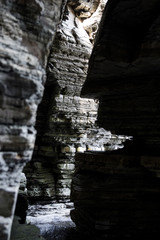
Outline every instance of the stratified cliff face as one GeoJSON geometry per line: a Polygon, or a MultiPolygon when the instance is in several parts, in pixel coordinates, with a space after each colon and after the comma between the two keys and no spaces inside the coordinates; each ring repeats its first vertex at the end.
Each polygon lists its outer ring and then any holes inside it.
{"type": "Polygon", "coordinates": [[[45,70],[51,43],[52,43],[58,21],[59,21],[62,1],[58,1],[50,0],[46,1],[40,0],[3,0],[0,4],[0,151],[0,212],[0,239],[7,240],[9,237],[12,220],[20,178],[20,174],[25,163],[30,160],[34,146],[35,136],[35,129],[34,129],[37,107],[42,97],[46,75],[45,70]]]}
{"type": "Polygon", "coordinates": [[[82,96],[98,97],[100,101],[98,120],[99,125],[116,133],[133,135],[133,140],[128,144],[124,144],[124,148],[115,152],[96,154],[92,154],[86,153],[77,155],[76,170],[73,180],[72,191],[72,198],[76,209],[72,211],[72,219],[81,230],[81,232],[89,233],[97,239],[139,239],[143,238],[152,239],[157,239],[156,235],[160,235],[160,210],[159,206],[160,196],[160,190],[159,186],[160,182],[159,174],[160,158],[159,146],[160,140],[160,86],[159,82],[160,70],[160,30],[159,26],[160,18],[160,2],[156,0],[151,2],[139,0],[135,1],[114,1],[110,0],[107,5],[97,40],[90,59],[88,76],[82,91],[82,96]]]}
{"type": "Polygon", "coordinates": [[[106,10],[106,16],[103,20],[97,41],[90,62],[90,68],[87,80],[83,89],[83,96],[91,96],[98,97],[103,101],[100,101],[99,114],[98,119],[99,125],[117,133],[132,135],[137,142],[136,146],[134,150],[142,152],[148,151],[153,154],[152,150],[154,149],[154,155],[159,149],[159,123],[160,116],[159,109],[160,105],[159,96],[160,89],[159,80],[160,71],[159,66],[159,25],[160,17],[159,15],[160,5],[159,1],[142,1],[113,1],[109,1],[106,10]]]}
{"type": "Polygon", "coordinates": [[[159,188],[160,180],[160,156],[159,152],[160,134],[160,87],[159,83],[160,67],[159,52],[160,32],[159,28],[160,16],[160,2],[156,0],[152,1],[135,0],[109,0],[105,12],[91,58],[87,81],[82,89],[87,74],[88,62],[90,56],[99,18],[97,11],[101,13],[106,1],[102,0],[84,0],[68,1],[40,0],[2,0],[0,4],[0,147],[0,239],[5,240],[9,239],[11,224],[22,170],[24,166],[31,158],[34,147],[33,161],[25,169],[28,180],[28,194],[32,199],[49,200],[55,199],[62,201],[69,199],[72,177],[76,167],[72,188],[72,199],[75,204],[75,209],[72,213],[72,218],[82,232],[91,234],[98,239],[136,239],[144,237],[152,239],[159,233],[160,205],[160,192],[159,188]],[[133,141],[122,150],[105,153],[91,153],[95,151],[113,150],[123,148],[123,142],[129,137],[116,135],[107,130],[112,130],[117,134],[124,134],[133,136],[133,141]],[[37,107],[42,98],[47,70],[47,79],[43,99],[39,107],[36,120],[37,107]],[[96,125],[98,102],[96,98],[100,100],[98,123],[101,128],[96,125]],[[38,133],[35,145],[35,121],[38,133]],[[77,152],[76,163],[75,168],[75,156],[77,152]]]}
{"type": "MultiPolygon", "coordinates": [[[[51,200],[55,199],[59,201],[66,201],[70,200],[70,190],[72,178],[75,167],[75,155],[77,152],[92,151],[104,151],[123,147],[124,136],[119,137],[115,135],[112,135],[110,131],[106,131],[102,128],[98,128],[95,123],[97,117],[98,103],[96,100],[80,97],[81,90],[87,76],[88,62],[93,46],[90,40],[93,40],[84,28],[84,24],[92,29],[95,24],[97,26],[100,20],[105,1],[102,0],[97,9],[93,14],[93,18],[87,18],[83,21],[77,13],[73,3],[69,2],[65,11],[63,19],[59,25],[55,39],[53,43],[50,56],[48,61],[47,74],[47,81],[45,87],[45,92],[42,103],[40,105],[37,116],[37,138],[32,162],[29,163],[25,169],[25,171],[28,181],[28,195],[31,200],[51,200]]],[[[92,13],[89,7],[86,7],[86,13],[92,13]]],[[[78,10],[83,9],[85,2],[83,5],[79,5],[78,10]]]]}
{"type": "Polygon", "coordinates": [[[71,179],[74,169],[74,159],[73,157],[76,151],[74,144],[76,138],[78,138],[78,135],[74,129],[77,124],[81,121],[86,123],[88,121],[88,116],[91,106],[93,118],[89,120],[94,122],[96,118],[97,108],[97,104],[92,100],[84,100],[84,104],[81,100],[79,96],[83,84],[85,80],[88,64],[88,60],[92,50],[92,46],[88,35],[84,29],[80,20],[75,15],[72,9],[68,5],[67,7],[62,20],[58,27],[57,33],[51,49],[47,69],[47,79],[44,96],[42,102],[39,107],[36,126],[37,130],[37,136],[35,149],[32,162],[28,164],[25,170],[28,181],[28,195],[30,199],[35,200],[70,199],[70,189],[71,179]],[[81,117],[81,111],[85,114],[81,117]]]}
{"type": "Polygon", "coordinates": [[[51,53],[49,57],[47,71],[47,81],[45,87],[45,91],[42,103],[41,103],[38,111],[36,128],[37,126],[37,133],[38,131],[35,149],[32,161],[25,169],[26,175],[28,179],[28,195],[30,199],[49,200],[53,199],[64,200],[70,198],[70,187],[72,175],[74,171],[74,157],[75,153],[79,147],[83,147],[78,139],[81,133],[77,130],[80,126],[93,124],[96,120],[98,104],[94,100],[84,99],[80,99],[80,92],[86,77],[88,65],[88,60],[91,54],[92,46],[89,37],[82,24],[79,18],[78,19],[69,4],[65,10],[64,16],[60,24],[59,24],[56,36],[52,46],[51,53]]]}

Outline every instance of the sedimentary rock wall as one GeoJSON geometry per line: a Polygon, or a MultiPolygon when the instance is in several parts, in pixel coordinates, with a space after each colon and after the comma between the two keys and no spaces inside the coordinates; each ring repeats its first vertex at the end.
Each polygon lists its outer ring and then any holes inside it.
{"type": "Polygon", "coordinates": [[[25,170],[28,180],[28,194],[30,198],[44,200],[59,199],[69,199],[70,195],[70,189],[71,179],[74,169],[74,157],[75,153],[79,147],[83,147],[82,144],[78,144],[78,138],[81,133],[77,130],[81,126],[94,124],[97,114],[98,103],[93,100],[85,99],[81,99],[80,96],[81,89],[86,77],[88,65],[88,60],[91,53],[92,47],[89,37],[82,24],[79,18],[77,18],[73,10],[68,5],[61,23],[58,28],[55,40],[52,46],[47,69],[47,79],[44,97],[39,109],[37,117],[37,125],[36,123],[38,134],[33,159],[33,161],[29,164],[25,170]],[[75,147],[76,140],[77,142],[75,147]]]}
{"type": "Polygon", "coordinates": [[[145,151],[146,149],[152,153],[152,149],[158,150],[159,142],[158,132],[159,126],[159,84],[159,29],[158,25],[159,21],[159,10],[160,8],[159,1],[153,1],[152,3],[140,1],[127,1],[125,5],[121,0],[119,3],[109,1],[106,10],[106,15],[101,26],[101,30],[90,61],[91,68],[86,82],[84,87],[83,94],[98,97],[103,100],[100,101],[99,114],[99,125],[103,127],[111,130],[117,133],[133,135],[137,143],[135,148],[140,151],[145,151]],[[99,79],[97,87],[97,78],[99,79]]]}
{"type": "Polygon", "coordinates": [[[60,16],[61,5],[61,1],[51,1],[31,0],[27,1],[19,0],[3,0],[0,4],[0,151],[0,202],[0,239],[6,240],[9,239],[10,232],[20,178],[20,174],[26,162],[30,160],[34,146],[35,136],[36,133],[34,128],[37,108],[42,96],[46,77],[45,70],[49,52],[60,16]]]}
{"type": "Polygon", "coordinates": [[[160,73],[159,64],[159,36],[160,32],[159,27],[159,15],[160,5],[159,1],[139,1],[108,1],[101,27],[90,61],[89,73],[82,92],[82,96],[98,97],[100,101],[98,120],[100,126],[118,133],[132,135],[134,139],[127,144],[124,144],[124,148],[115,152],[99,154],[79,154],[77,157],[76,168],[76,172],[73,178],[72,193],[72,198],[75,204],[75,209],[72,213],[72,218],[80,229],[87,234],[89,233],[97,239],[134,239],[147,238],[156,239],[160,232],[159,229],[160,212],[159,205],[160,196],[159,181],[159,173],[160,155],[159,151],[160,133],[159,123],[160,93],[159,77],[160,73]]]}
{"type": "MultiPolygon", "coordinates": [[[[75,156],[76,152],[93,151],[100,151],[111,150],[123,147],[122,143],[127,137],[123,136],[119,137],[115,135],[112,135],[110,131],[106,131],[102,128],[98,128],[95,123],[97,117],[98,101],[91,99],[80,97],[81,90],[86,78],[88,66],[88,62],[93,46],[91,42],[90,36],[86,31],[84,27],[84,23],[77,12],[83,9],[85,3],[75,8],[76,2],[69,3],[65,11],[63,19],[58,28],[55,40],[52,46],[51,52],[48,63],[47,72],[47,79],[44,97],[39,109],[37,117],[37,128],[38,134],[32,162],[25,169],[28,180],[28,195],[31,200],[52,200],[65,201],[70,199],[70,188],[75,166],[75,156]]],[[[102,14],[102,10],[106,1],[101,1],[93,20],[88,18],[88,22],[85,26],[93,25],[98,23],[102,14]]],[[[86,3],[86,8],[85,12],[92,14],[93,12],[86,3]]]]}

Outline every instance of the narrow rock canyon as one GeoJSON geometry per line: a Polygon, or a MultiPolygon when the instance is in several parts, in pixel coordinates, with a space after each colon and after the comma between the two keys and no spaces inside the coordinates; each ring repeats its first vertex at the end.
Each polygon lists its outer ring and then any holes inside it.
{"type": "Polygon", "coordinates": [[[160,30],[159,26],[160,16],[160,4],[158,0],[150,1],[136,0],[63,0],[59,1],[51,0],[2,0],[0,6],[0,151],[0,240],[42,239],[51,240],[96,239],[155,239],[159,235],[160,205],[160,154],[159,150],[160,138],[160,85],[159,81],[160,61],[160,30]]]}

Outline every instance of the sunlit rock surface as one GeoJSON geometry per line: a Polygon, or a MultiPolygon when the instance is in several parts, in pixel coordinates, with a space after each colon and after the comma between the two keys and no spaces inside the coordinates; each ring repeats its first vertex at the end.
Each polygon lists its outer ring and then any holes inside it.
{"type": "Polygon", "coordinates": [[[100,0],[88,0],[90,1],[86,0],[69,0],[68,3],[73,8],[75,12],[78,16],[78,17],[83,18],[87,18],[93,14],[96,10],[100,2],[100,0]]]}
{"type": "Polygon", "coordinates": [[[85,29],[89,35],[90,39],[90,41],[94,42],[96,36],[97,30],[98,32],[100,22],[103,14],[104,9],[108,0],[100,0],[99,4],[95,12],[88,18],[84,19],[83,24],[83,25],[85,29]]]}

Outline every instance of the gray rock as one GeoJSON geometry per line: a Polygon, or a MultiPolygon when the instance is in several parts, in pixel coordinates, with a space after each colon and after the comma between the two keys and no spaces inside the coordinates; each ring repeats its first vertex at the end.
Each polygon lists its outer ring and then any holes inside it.
{"type": "MultiPolygon", "coordinates": [[[[47,78],[44,97],[37,114],[37,136],[36,145],[33,157],[33,164],[29,164],[25,170],[28,180],[28,186],[29,198],[33,200],[37,197],[42,200],[46,200],[46,194],[41,190],[52,186],[55,190],[55,198],[59,201],[68,201],[70,196],[70,191],[72,176],[74,172],[75,156],[76,152],[95,151],[103,151],[123,148],[123,142],[128,138],[125,136],[120,136],[114,135],[102,128],[99,129],[96,123],[98,107],[98,101],[91,99],[80,97],[81,90],[87,75],[88,62],[93,46],[90,41],[90,37],[84,28],[81,17],[77,15],[78,9],[83,9],[84,3],[89,12],[93,13],[99,1],[95,1],[88,3],[84,2],[78,6],[76,1],[69,1],[69,5],[64,13],[64,17],[59,25],[52,47],[48,63],[47,72],[47,78]],[[43,163],[41,169],[35,166],[39,161],[43,163]],[[46,177],[50,175],[52,171],[54,179],[51,181],[46,177]],[[64,180],[68,181],[67,184],[59,184],[64,180]],[[44,168],[47,173],[43,174],[44,168]],[[31,169],[33,165],[35,168],[31,169]]],[[[91,22],[99,23],[101,15],[91,22]]],[[[97,11],[102,13],[102,0],[97,11]]]]}
{"type": "Polygon", "coordinates": [[[0,89],[0,150],[1,148],[0,159],[1,172],[0,179],[1,196],[0,223],[0,238],[4,240],[8,240],[17,196],[21,173],[24,166],[31,158],[34,146],[35,136],[35,132],[34,128],[38,104],[41,100],[43,94],[44,84],[46,76],[45,71],[48,56],[51,44],[55,34],[58,21],[59,23],[60,13],[61,1],[24,1],[7,1],[5,0],[0,2],[0,29],[0,89]]]}

